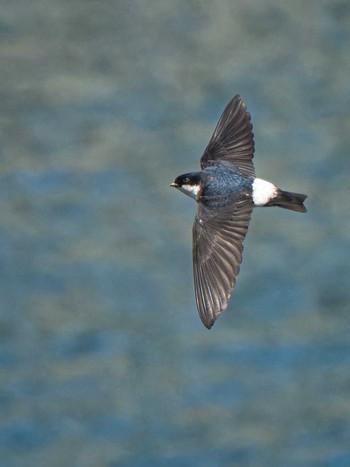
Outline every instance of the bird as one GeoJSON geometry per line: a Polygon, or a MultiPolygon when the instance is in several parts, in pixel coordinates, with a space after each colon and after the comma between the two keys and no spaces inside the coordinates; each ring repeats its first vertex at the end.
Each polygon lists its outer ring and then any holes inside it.
{"type": "Polygon", "coordinates": [[[308,195],[281,190],[273,183],[256,177],[253,161],[255,146],[251,117],[241,96],[236,94],[230,101],[225,108],[216,126],[213,134],[200,160],[201,171],[187,173],[177,177],[170,185],[196,200],[197,206],[192,232],[193,273],[196,304],[200,318],[205,327],[210,329],[228,305],[239,272],[242,259],[243,244],[248,228],[253,208],[275,206],[297,212],[306,212],[304,202],[308,195]]]}

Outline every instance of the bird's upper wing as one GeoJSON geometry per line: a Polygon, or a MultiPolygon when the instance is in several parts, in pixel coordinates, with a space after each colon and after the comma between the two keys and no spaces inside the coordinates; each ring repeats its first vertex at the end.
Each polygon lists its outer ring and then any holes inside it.
{"type": "Polygon", "coordinates": [[[247,232],[253,206],[250,198],[242,195],[234,203],[217,210],[210,209],[203,204],[199,202],[193,227],[193,266],[196,302],[200,317],[204,325],[210,329],[219,316],[226,308],[238,275],[242,258],[243,241],[247,232]]]}
{"type": "Polygon", "coordinates": [[[236,95],[227,105],[218,122],[211,139],[201,158],[200,163],[202,169],[220,160],[229,162],[233,164],[245,175],[251,177],[255,177],[255,172],[253,163],[254,149],[254,142],[250,114],[247,112],[246,107],[241,96],[236,95]]]}

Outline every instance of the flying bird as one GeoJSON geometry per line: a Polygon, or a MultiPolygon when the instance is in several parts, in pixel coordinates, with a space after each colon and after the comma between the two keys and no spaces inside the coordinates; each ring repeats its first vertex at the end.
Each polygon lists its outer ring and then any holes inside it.
{"type": "Polygon", "coordinates": [[[276,206],[298,212],[307,212],[303,203],[307,195],[282,190],[272,183],[256,177],[253,163],[254,149],[254,136],[252,130],[251,118],[241,96],[236,95],[225,108],[217,124],[213,134],[200,160],[201,171],[188,173],[178,176],[171,185],[196,200],[198,204],[193,226],[193,271],[196,302],[200,318],[205,326],[210,329],[223,311],[227,308],[242,260],[243,242],[246,235],[253,207],[276,206]]]}

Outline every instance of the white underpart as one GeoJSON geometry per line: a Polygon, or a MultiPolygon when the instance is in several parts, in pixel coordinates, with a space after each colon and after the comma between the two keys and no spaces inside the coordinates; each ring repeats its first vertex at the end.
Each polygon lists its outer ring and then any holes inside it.
{"type": "Polygon", "coordinates": [[[185,184],[180,187],[179,186],[179,190],[183,192],[185,194],[195,199],[200,189],[200,184],[196,185],[185,184]]]}
{"type": "Polygon", "coordinates": [[[257,178],[256,177],[252,185],[253,191],[253,201],[256,206],[262,206],[266,205],[269,201],[277,196],[278,189],[275,185],[267,181],[257,178]]]}

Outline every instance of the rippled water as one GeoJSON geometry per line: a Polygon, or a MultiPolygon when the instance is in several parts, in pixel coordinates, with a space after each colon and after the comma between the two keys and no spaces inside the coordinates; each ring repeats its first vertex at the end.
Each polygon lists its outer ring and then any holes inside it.
{"type": "Polygon", "coordinates": [[[322,466],[350,466],[350,388],[349,293],[350,267],[349,182],[350,6],[341,0],[313,2],[207,1],[31,1],[3,2],[0,24],[1,95],[0,236],[0,410],[0,465],[15,466],[322,466]],[[254,123],[257,173],[286,189],[308,193],[307,216],[276,209],[255,210],[246,241],[242,268],[230,306],[209,333],[201,324],[195,308],[191,266],[191,226],[196,204],[167,186],[179,174],[196,169],[202,152],[225,104],[235,93],[243,94],[254,123]]]}

